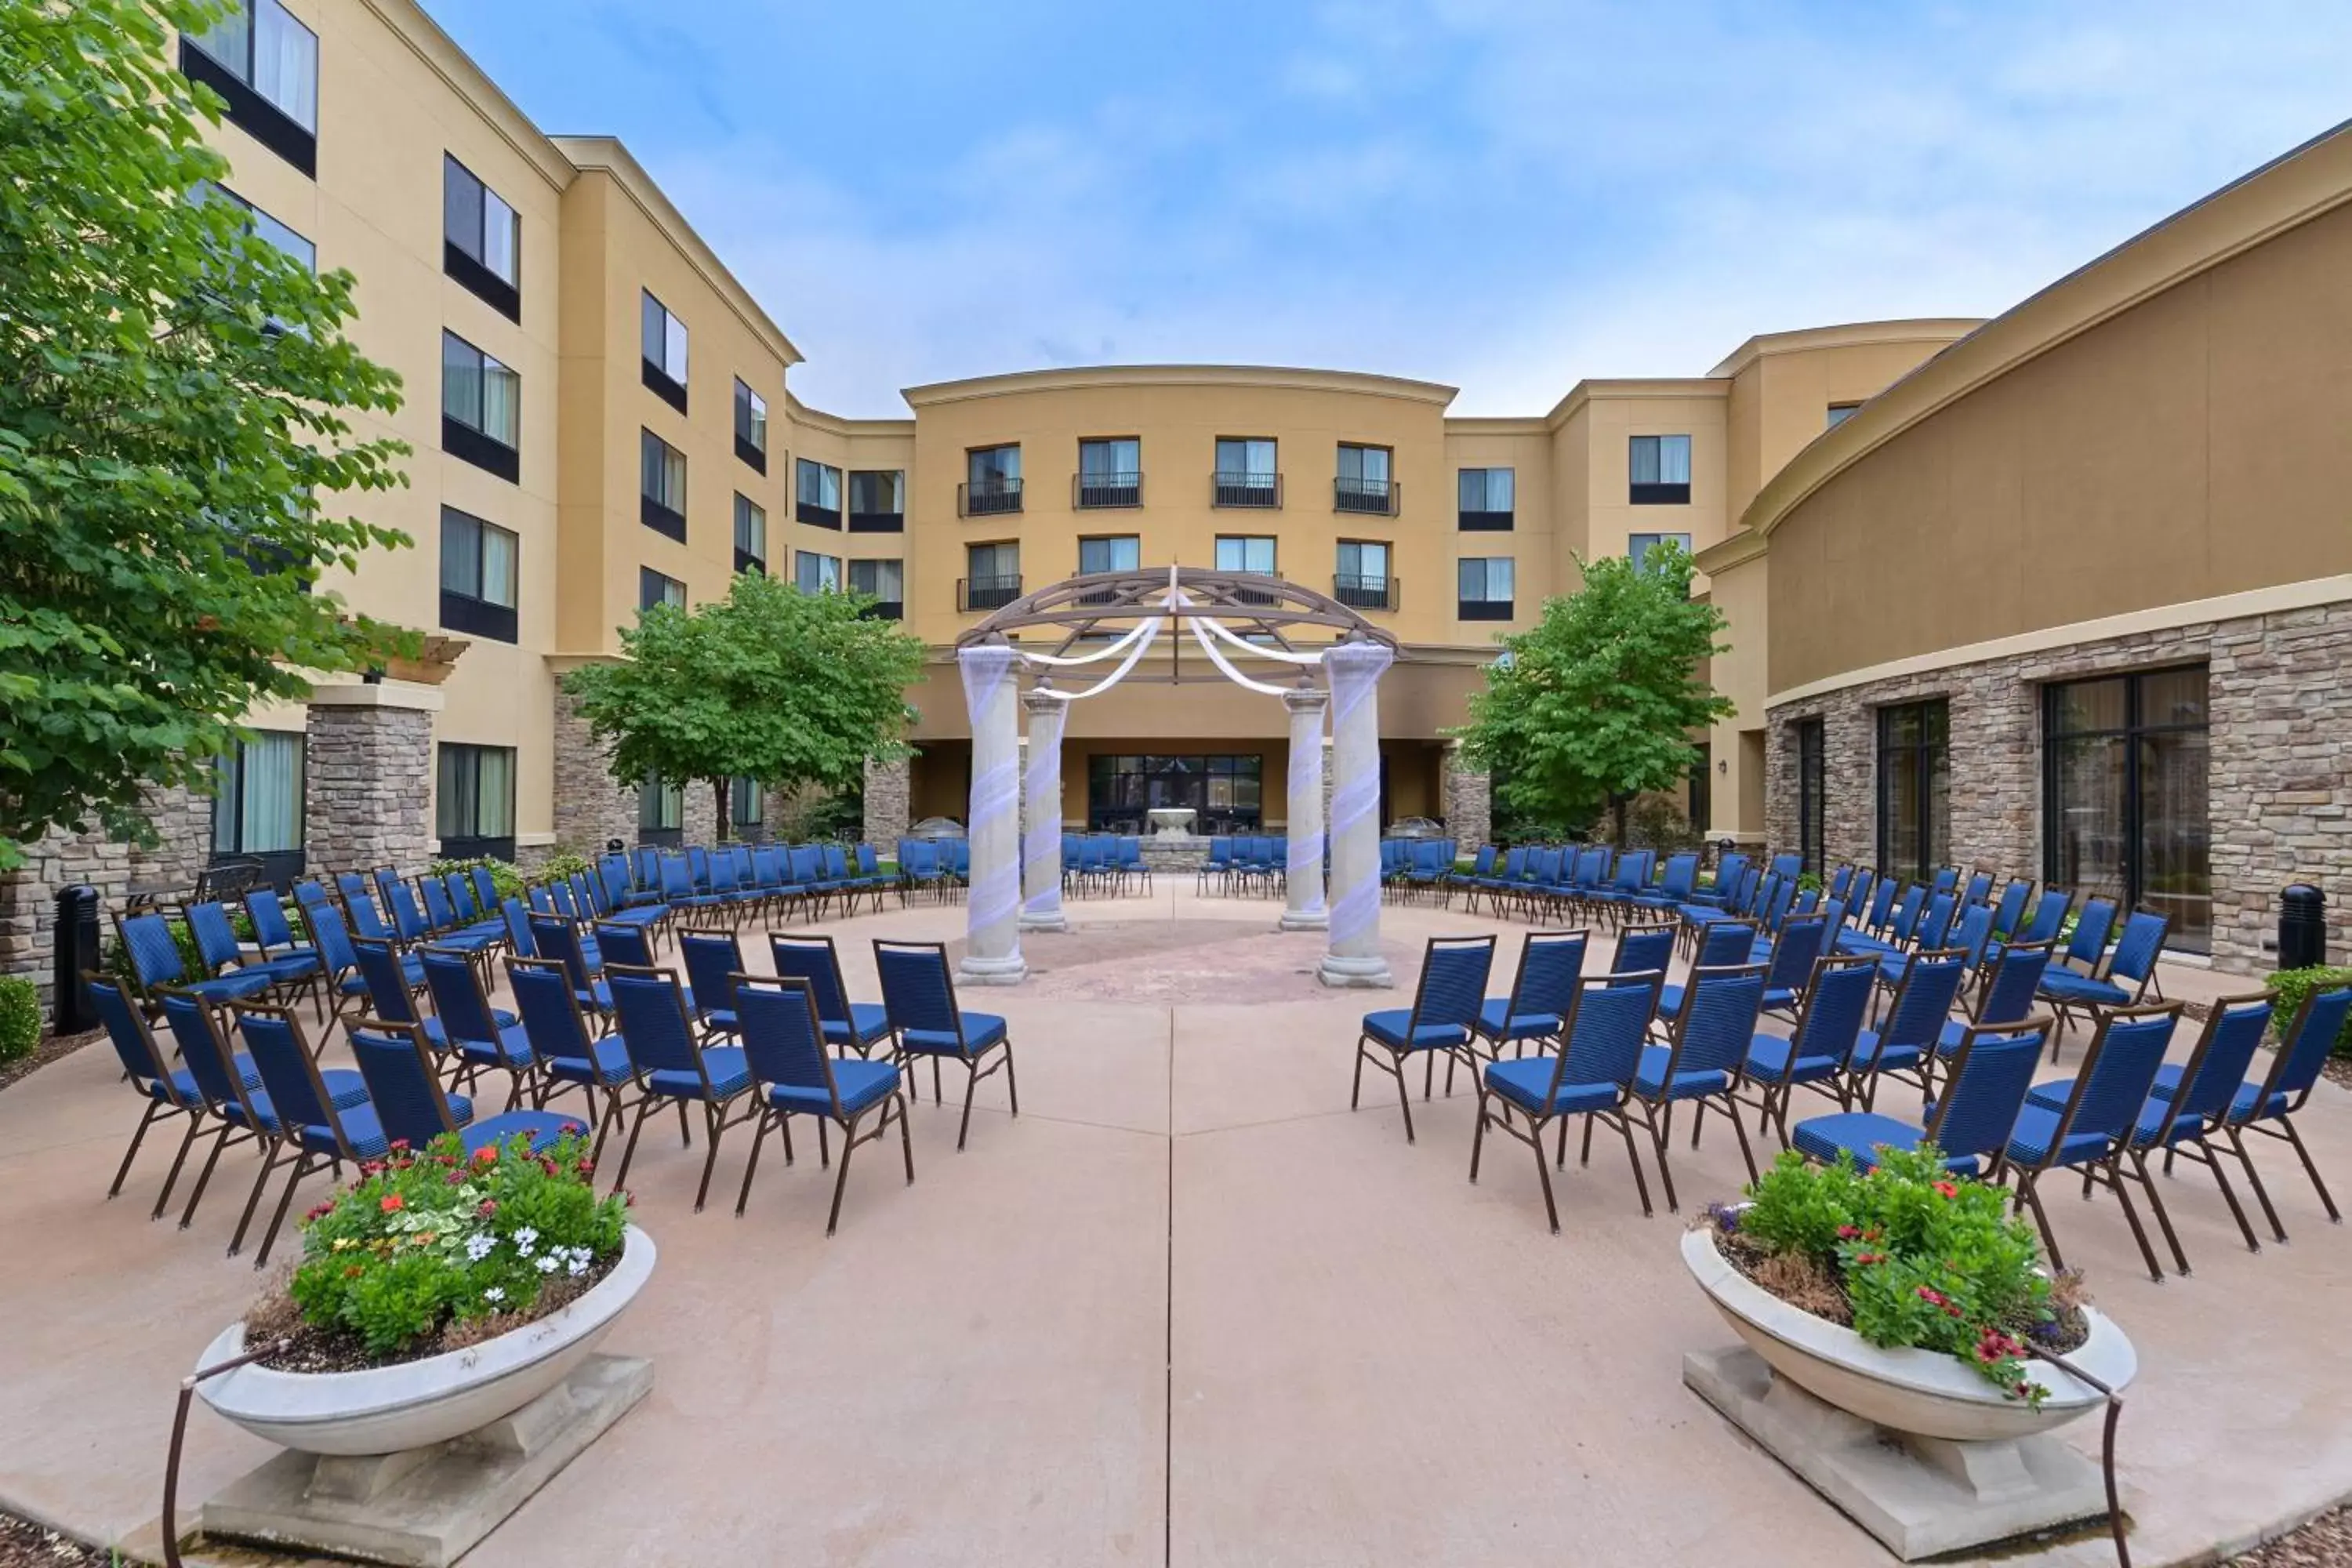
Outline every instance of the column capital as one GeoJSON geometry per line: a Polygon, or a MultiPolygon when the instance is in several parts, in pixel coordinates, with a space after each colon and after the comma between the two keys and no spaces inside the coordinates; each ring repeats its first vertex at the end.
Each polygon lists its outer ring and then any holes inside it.
{"type": "Polygon", "coordinates": [[[1302,686],[1285,691],[1282,698],[1286,707],[1292,714],[1320,713],[1328,707],[1330,693],[1320,686],[1302,686]]]}
{"type": "Polygon", "coordinates": [[[1021,700],[1025,710],[1034,716],[1066,711],[1066,699],[1042,682],[1023,693],[1021,700]]]}
{"type": "Polygon", "coordinates": [[[1367,679],[1376,679],[1395,661],[1395,651],[1386,644],[1368,639],[1335,643],[1324,654],[1324,663],[1328,672],[1335,677],[1344,673],[1367,679]]]}

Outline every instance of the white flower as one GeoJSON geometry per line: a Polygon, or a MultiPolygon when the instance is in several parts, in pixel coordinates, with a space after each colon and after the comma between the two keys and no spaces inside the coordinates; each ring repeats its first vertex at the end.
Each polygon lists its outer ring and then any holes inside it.
{"type": "Polygon", "coordinates": [[[468,1260],[478,1262],[484,1258],[495,1247],[495,1239],[489,1236],[478,1234],[467,1241],[465,1248],[468,1260]]]}
{"type": "Polygon", "coordinates": [[[587,1271],[589,1265],[585,1258],[576,1252],[568,1266],[567,1272],[572,1277],[579,1277],[587,1271]]]}
{"type": "Polygon", "coordinates": [[[539,1235],[535,1228],[525,1226],[515,1234],[514,1239],[519,1251],[524,1257],[530,1257],[539,1235]]]}
{"type": "Polygon", "coordinates": [[[552,1273],[559,1265],[559,1260],[552,1252],[540,1257],[537,1261],[537,1268],[543,1274],[552,1273]]]}
{"type": "Polygon", "coordinates": [[[505,1293],[501,1288],[492,1287],[484,1292],[485,1300],[492,1303],[496,1303],[503,1300],[505,1293]]]}

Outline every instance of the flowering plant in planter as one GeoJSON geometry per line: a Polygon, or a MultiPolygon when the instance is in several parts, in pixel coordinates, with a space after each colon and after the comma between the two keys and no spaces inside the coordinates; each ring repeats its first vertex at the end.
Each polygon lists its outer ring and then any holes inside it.
{"type": "Polygon", "coordinates": [[[1719,1249],[1750,1280],[1794,1307],[1853,1329],[1866,1342],[1884,1348],[1915,1347],[1941,1352],[1965,1361],[2011,1397],[2038,1405],[2047,1391],[2024,1375],[2026,1360],[2044,1350],[2059,1354],[2080,1346],[2088,1334],[2079,1276],[2047,1274],[2033,1229],[2007,1212],[2009,1194],[1996,1185],[1949,1177],[1932,1145],[1912,1151],[1881,1148],[1874,1171],[1862,1174],[1848,1157],[1825,1167],[1785,1151],[1751,1190],[1751,1203],[1711,1211],[1719,1249]]]}
{"type": "Polygon", "coordinates": [[[574,1299],[606,1270],[623,1249],[628,1201],[619,1194],[598,1198],[583,1142],[567,1137],[544,1154],[532,1154],[527,1140],[485,1147],[469,1157],[455,1134],[436,1139],[422,1154],[397,1142],[385,1160],[362,1163],[358,1183],[310,1211],[302,1222],[303,1258],[293,1270],[284,1302],[265,1304],[247,1319],[249,1331],[276,1316],[310,1344],[294,1359],[307,1363],[379,1363],[460,1348],[526,1323],[574,1299]]]}

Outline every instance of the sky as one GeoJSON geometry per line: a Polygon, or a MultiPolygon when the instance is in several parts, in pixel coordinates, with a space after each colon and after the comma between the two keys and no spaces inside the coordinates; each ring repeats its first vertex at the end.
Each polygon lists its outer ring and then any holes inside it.
{"type": "Polygon", "coordinates": [[[2327,0],[1690,0],[1612,5],[1568,0],[423,0],[429,12],[543,130],[619,136],[808,358],[791,378],[803,401],[846,416],[903,416],[902,386],[1069,363],[1187,362],[1297,364],[1401,374],[1458,385],[1457,415],[1540,414],[1581,378],[1702,374],[1751,334],[1857,320],[1994,314],[2167,216],[2352,114],[2352,6],[2327,0]]]}

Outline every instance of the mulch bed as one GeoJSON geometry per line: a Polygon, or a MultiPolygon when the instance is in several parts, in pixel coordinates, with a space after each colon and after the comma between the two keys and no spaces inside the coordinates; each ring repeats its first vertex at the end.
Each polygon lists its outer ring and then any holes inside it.
{"type": "Polygon", "coordinates": [[[0,1568],[107,1568],[111,1561],[128,1564],[131,1560],[111,1558],[108,1552],[58,1534],[16,1516],[0,1512],[0,1568]]]}
{"type": "MultiPolygon", "coordinates": [[[[63,1058],[102,1037],[102,1029],[73,1036],[54,1036],[44,1038],[32,1053],[16,1060],[0,1065],[0,1089],[5,1089],[40,1068],[63,1058]]],[[[0,1556],[0,1568],[14,1568],[6,1558],[0,1556]]]]}
{"type": "Polygon", "coordinates": [[[2352,1568],[2352,1508],[2338,1508],[2315,1519],[2293,1532],[2231,1561],[2240,1568],[2352,1568]]]}

